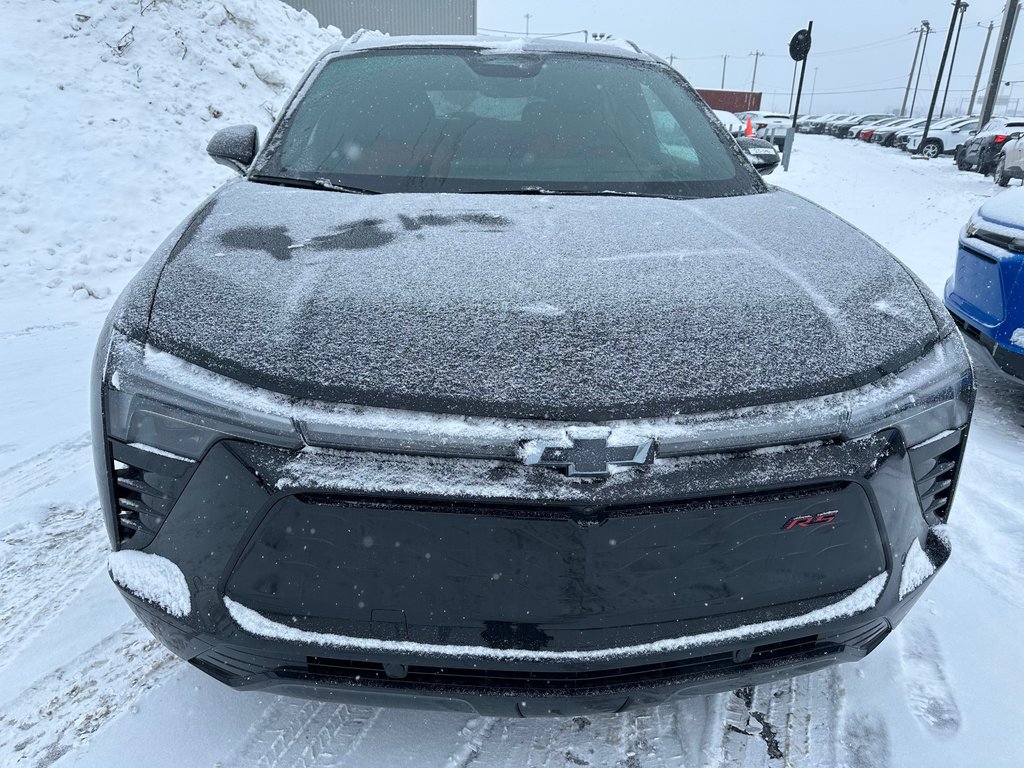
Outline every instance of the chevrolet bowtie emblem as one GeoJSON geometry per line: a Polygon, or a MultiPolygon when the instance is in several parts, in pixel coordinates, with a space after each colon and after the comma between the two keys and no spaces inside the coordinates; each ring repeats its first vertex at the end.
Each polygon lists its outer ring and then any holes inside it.
{"type": "Polygon", "coordinates": [[[564,469],[567,475],[577,477],[603,478],[610,476],[613,466],[641,465],[650,463],[654,458],[653,440],[647,440],[636,446],[608,446],[606,437],[595,439],[573,439],[571,447],[549,446],[533,452],[524,459],[526,464],[564,469]]]}

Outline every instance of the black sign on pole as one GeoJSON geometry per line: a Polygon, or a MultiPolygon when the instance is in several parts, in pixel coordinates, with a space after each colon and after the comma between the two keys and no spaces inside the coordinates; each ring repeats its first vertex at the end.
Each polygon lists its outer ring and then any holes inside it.
{"type": "Polygon", "coordinates": [[[795,61],[801,61],[805,60],[809,52],[811,45],[811,36],[810,29],[811,23],[807,29],[802,29],[795,33],[790,42],[789,47],[789,51],[791,58],[795,61]]]}
{"type": "Polygon", "coordinates": [[[790,156],[795,133],[806,68],[807,59],[812,43],[811,33],[814,21],[809,21],[806,29],[801,29],[794,34],[789,45],[789,52],[792,59],[801,63],[800,73],[792,119],[792,124],[787,133],[783,154],[783,164],[784,170],[788,171],[790,156]]]}

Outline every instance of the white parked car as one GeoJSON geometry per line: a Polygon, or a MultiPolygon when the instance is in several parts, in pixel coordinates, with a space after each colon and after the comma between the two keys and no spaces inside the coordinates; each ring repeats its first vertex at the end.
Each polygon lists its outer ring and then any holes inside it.
{"type": "Polygon", "coordinates": [[[754,131],[756,137],[770,141],[780,148],[784,145],[786,130],[792,123],[792,116],[784,113],[761,111],[751,111],[738,114],[745,128],[747,118],[751,120],[754,131]]]}
{"type": "MultiPolygon", "coordinates": [[[[926,121],[926,118],[917,118],[905,128],[897,132],[896,139],[894,144],[902,150],[906,150],[909,138],[913,134],[920,133],[926,121]]],[[[935,130],[943,128],[963,118],[959,117],[950,117],[938,121],[934,121],[930,129],[935,130]]]]}
{"type": "Polygon", "coordinates": [[[922,155],[929,158],[933,158],[945,153],[953,153],[958,145],[963,142],[972,125],[977,123],[977,117],[959,117],[944,125],[933,124],[929,129],[928,136],[924,137],[923,130],[916,130],[908,136],[906,149],[911,152],[917,152],[919,148],[922,155]]]}
{"type": "Polygon", "coordinates": [[[1024,136],[1015,139],[1007,140],[1004,144],[995,169],[994,176],[996,183],[1006,187],[1011,179],[1019,179],[1024,180],[1024,136]]]}
{"type": "Polygon", "coordinates": [[[731,135],[736,136],[742,135],[745,128],[745,121],[743,121],[735,114],[722,110],[715,110],[711,110],[714,114],[725,127],[731,135]]]}

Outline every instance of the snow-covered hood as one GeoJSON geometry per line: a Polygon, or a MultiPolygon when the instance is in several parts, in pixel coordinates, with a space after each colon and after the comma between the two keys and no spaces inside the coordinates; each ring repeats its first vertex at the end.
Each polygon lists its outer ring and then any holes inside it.
{"type": "Polygon", "coordinates": [[[766,403],[826,394],[867,383],[910,362],[938,337],[936,322],[912,277],[887,251],[835,216],[791,193],[777,190],[748,196],[689,201],[633,197],[397,194],[366,195],[288,188],[238,181],[223,187],[199,213],[167,256],[153,302],[147,341],[158,348],[244,382],[292,395],[359,404],[471,415],[578,420],[628,419],[766,403]]]}
{"type": "Polygon", "coordinates": [[[972,217],[973,221],[982,220],[1009,228],[1020,230],[1016,235],[1024,234],[1024,189],[1018,187],[1004,190],[984,203],[972,217]]]}

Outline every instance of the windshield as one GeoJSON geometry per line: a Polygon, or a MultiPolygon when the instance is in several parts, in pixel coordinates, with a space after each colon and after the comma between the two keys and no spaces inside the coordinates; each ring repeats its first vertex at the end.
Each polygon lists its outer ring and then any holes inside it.
{"type": "Polygon", "coordinates": [[[379,192],[510,192],[616,193],[688,197],[724,196],[760,192],[766,188],[733,141],[710,117],[690,88],[666,67],[627,59],[563,54],[499,53],[463,48],[430,48],[380,51],[332,58],[319,70],[270,138],[253,175],[254,180],[302,181],[330,188],[379,192]]]}

